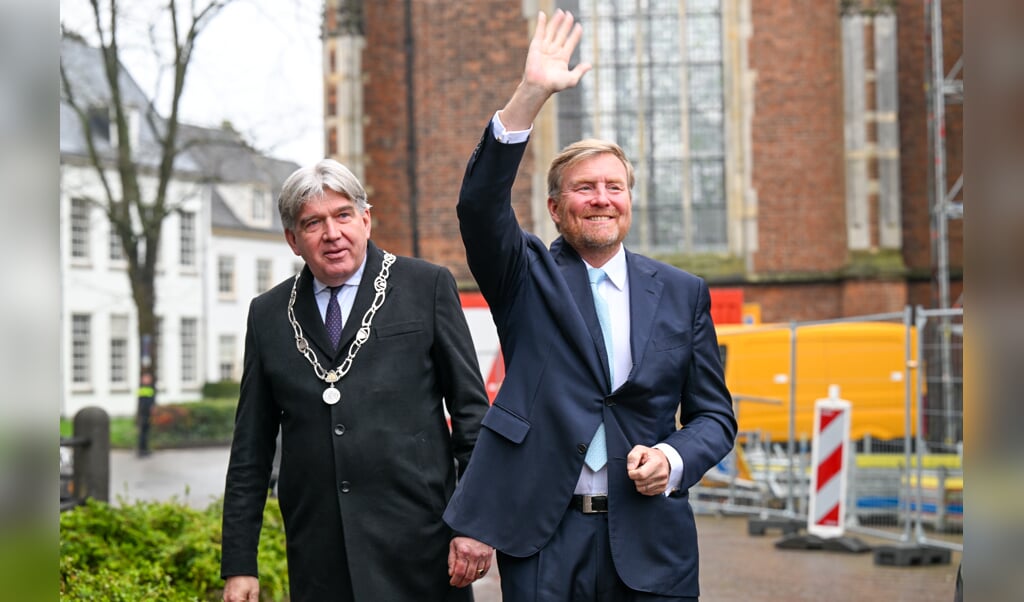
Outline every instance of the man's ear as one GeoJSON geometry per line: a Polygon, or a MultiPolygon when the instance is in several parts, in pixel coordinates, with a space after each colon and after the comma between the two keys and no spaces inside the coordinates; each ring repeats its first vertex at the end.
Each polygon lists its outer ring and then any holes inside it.
{"type": "Polygon", "coordinates": [[[554,197],[549,196],[547,200],[547,205],[549,212],[550,217],[555,224],[558,225],[559,219],[557,213],[558,200],[554,197]]]}
{"type": "Polygon", "coordinates": [[[294,232],[291,229],[287,228],[284,231],[286,240],[291,248],[293,252],[296,256],[302,256],[299,250],[294,232]]]}

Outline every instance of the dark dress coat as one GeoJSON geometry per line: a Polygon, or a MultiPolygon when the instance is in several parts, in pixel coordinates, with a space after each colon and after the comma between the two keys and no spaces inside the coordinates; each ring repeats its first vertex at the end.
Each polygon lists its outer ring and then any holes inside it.
{"type": "Polygon", "coordinates": [[[710,314],[710,293],[701,278],[627,250],[632,370],[621,387],[609,393],[606,352],[582,258],[560,237],[547,249],[537,237],[521,230],[511,207],[511,188],[526,145],[495,142],[489,126],[469,162],[459,198],[458,213],[469,265],[492,311],[507,368],[503,384],[484,420],[472,461],[444,515],[452,529],[483,541],[511,556],[525,557],[539,552],[551,537],[568,508],[591,437],[601,421],[605,423],[608,459],[608,523],[612,560],[621,579],[631,589],[666,596],[698,596],[698,559],[696,527],[687,491],[732,449],[737,427],[710,314]],[[680,490],[670,496],[641,496],[626,473],[626,456],[634,445],[651,446],[665,442],[678,452],[684,464],[680,490]],[[683,427],[677,428],[677,410],[683,427]]]}
{"type": "MultiPolygon", "coordinates": [[[[292,278],[253,300],[249,311],[243,376],[227,478],[224,504],[222,576],[257,575],[257,545],[279,424],[283,433],[278,493],[286,531],[291,598],[294,602],[344,600],[349,576],[354,601],[472,600],[471,589],[456,590],[448,585],[447,556],[451,533],[440,517],[456,483],[457,473],[466,469],[488,402],[471,338],[452,275],[445,268],[402,256],[390,268],[386,297],[373,320],[370,335],[354,359],[350,371],[336,385],[341,393],[341,402],[329,407],[320,398],[326,386],[299,351],[286,313],[292,278]],[[451,416],[451,431],[446,422],[446,407],[451,416]]],[[[337,352],[332,351],[313,293],[313,277],[306,266],[299,277],[294,314],[324,369],[339,367],[374,296],[374,281],[382,265],[383,253],[370,241],[365,270],[337,352]]]]}

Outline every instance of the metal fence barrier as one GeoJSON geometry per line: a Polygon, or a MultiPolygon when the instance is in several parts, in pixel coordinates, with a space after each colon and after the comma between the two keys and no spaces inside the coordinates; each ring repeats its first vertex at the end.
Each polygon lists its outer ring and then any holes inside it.
{"type": "Polygon", "coordinates": [[[806,413],[814,398],[826,398],[829,385],[839,384],[842,398],[852,401],[852,426],[845,523],[846,530],[895,542],[963,551],[963,380],[962,309],[934,310],[908,307],[902,312],[812,322],[719,328],[727,377],[741,430],[735,450],[690,493],[695,511],[749,514],[751,535],[759,535],[774,527],[787,534],[806,527],[809,498],[811,445],[806,413]]]}

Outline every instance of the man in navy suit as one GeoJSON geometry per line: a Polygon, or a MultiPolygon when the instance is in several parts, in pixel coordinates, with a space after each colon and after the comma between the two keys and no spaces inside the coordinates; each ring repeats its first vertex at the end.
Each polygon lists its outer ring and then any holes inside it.
{"type": "Polygon", "coordinates": [[[548,209],[561,235],[549,247],[519,227],[511,205],[511,189],[535,118],[550,95],[576,85],[591,65],[567,65],[583,31],[568,13],[557,11],[549,21],[540,12],[521,81],[506,107],[496,113],[469,161],[460,194],[458,214],[469,265],[492,311],[506,363],[506,378],[494,403],[484,418],[473,457],[443,517],[456,533],[449,559],[453,585],[464,585],[488,570],[493,546],[496,550],[504,602],[591,600],[598,601],[696,600],[699,595],[697,535],[687,491],[734,446],[736,424],[719,354],[707,286],[699,277],[629,251],[622,245],[631,225],[633,169],[620,147],[607,141],[586,140],[570,145],[555,158],[548,173],[548,209]]]}

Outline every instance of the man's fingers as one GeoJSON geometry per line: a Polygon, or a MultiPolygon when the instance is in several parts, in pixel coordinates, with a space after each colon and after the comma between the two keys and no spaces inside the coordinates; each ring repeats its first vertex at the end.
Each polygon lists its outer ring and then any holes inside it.
{"type": "Polygon", "coordinates": [[[627,456],[627,470],[631,473],[646,464],[648,460],[647,447],[637,445],[631,450],[627,456]]]}
{"type": "Polygon", "coordinates": [[[573,27],[574,20],[571,13],[559,10],[554,18],[558,21],[553,21],[553,30],[552,40],[555,45],[559,47],[563,47],[573,27]]]}

